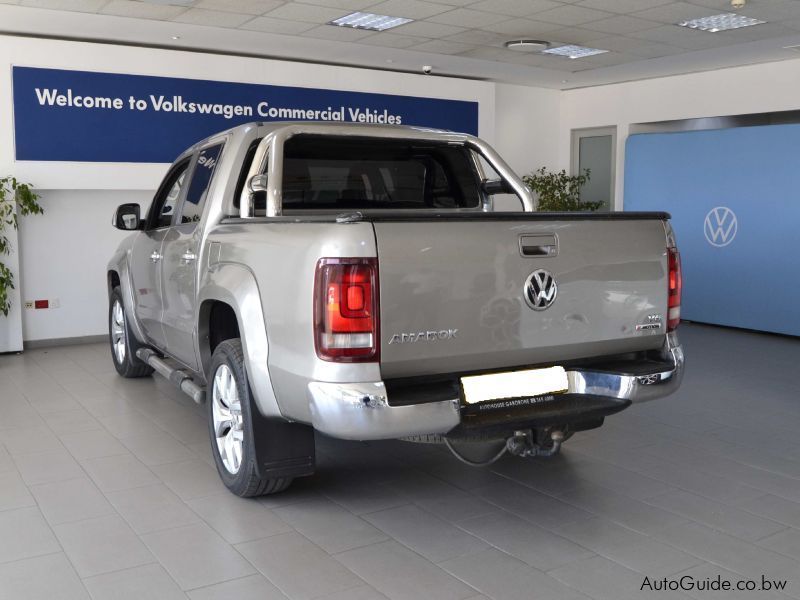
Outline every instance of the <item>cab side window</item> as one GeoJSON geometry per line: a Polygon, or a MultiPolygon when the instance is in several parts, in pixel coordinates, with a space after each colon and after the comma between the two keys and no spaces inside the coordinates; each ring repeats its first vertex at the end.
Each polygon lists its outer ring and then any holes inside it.
{"type": "Polygon", "coordinates": [[[217,144],[203,149],[199,153],[187,192],[181,209],[180,224],[196,223],[201,219],[209,187],[224,144],[217,144]]]}
{"type": "Polygon", "coordinates": [[[147,229],[156,229],[170,226],[182,191],[189,163],[188,159],[175,166],[168,174],[162,183],[155,197],[149,213],[147,225],[147,229]]]}

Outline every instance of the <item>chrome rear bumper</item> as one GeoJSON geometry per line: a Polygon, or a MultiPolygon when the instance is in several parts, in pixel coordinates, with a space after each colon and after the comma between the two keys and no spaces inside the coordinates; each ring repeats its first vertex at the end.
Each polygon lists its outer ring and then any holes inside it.
{"type": "MultiPolygon", "coordinates": [[[[358,440],[385,439],[448,432],[461,423],[460,402],[458,398],[442,401],[399,406],[390,406],[386,387],[382,381],[355,383],[338,383],[310,382],[307,388],[313,427],[317,430],[337,438],[358,440]]],[[[643,373],[629,374],[597,370],[567,370],[569,385],[567,394],[573,397],[582,395],[617,400],[626,404],[643,402],[667,396],[677,390],[683,377],[684,355],[675,332],[667,335],[661,357],[665,367],[643,373]]]]}

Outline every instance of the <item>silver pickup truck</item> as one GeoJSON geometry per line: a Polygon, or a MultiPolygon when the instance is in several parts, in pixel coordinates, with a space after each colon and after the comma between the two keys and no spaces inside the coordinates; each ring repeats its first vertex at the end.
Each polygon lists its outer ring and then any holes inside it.
{"type": "Polygon", "coordinates": [[[145,217],[136,203],[118,207],[113,225],[134,233],[124,240],[108,265],[109,321],[113,362],[122,377],[142,377],[158,371],[199,403],[207,402],[211,443],[220,476],[232,493],[249,496],[279,492],[296,477],[314,473],[315,431],[349,440],[401,439],[442,442],[467,463],[464,448],[475,440],[491,441],[503,452],[526,456],[554,454],[572,433],[601,426],[605,417],[638,402],[665,396],[680,386],[684,357],[675,331],[680,319],[681,278],[679,257],[667,213],[538,213],[531,193],[490,146],[472,136],[422,128],[310,123],[251,123],[211,136],[184,152],[169,169],[145,217]],[[523,210],[509,213],[493,210],[497,194],[514,195],[523,210]]]}

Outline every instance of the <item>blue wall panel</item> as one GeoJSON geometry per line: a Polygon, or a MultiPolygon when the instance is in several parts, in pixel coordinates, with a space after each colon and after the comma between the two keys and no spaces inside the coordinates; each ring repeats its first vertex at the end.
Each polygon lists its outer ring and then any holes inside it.
{"type": "Polygon", "coordinates": [[[478,135],[478,102],[283,86],[25,67],[13,67],[13,89],[16,159],[43,161],[132,162],[170,163],[183,150],[208,135],[250,121],[307,120],[385,123],[434,127],[478,135]],[[305,114],[294,119],[281,115],[280,110],[301,109],[305,114]]]}
{"type": "Polygon", "coordinates": [[[663,134],[642,134],[630,136],[626,145],[624,204],[626,210],[665,210],[671,213],[683,261],[684,285],[682,315],[688,320],[796,335],[800,335],[800,151],[800,124],[663,134]]]}

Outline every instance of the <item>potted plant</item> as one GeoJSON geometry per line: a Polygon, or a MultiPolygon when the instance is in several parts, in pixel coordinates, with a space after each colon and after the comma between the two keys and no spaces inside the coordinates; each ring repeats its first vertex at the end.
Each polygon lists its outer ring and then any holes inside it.
{"type": "Polygon", "coordinates": [[[536,171],[523,176],[523,181],[537,196],[538,200],[537,211],[595,211],[605,203],[598,201],[582,201],[580,197],[581,188],[590,180],[590,170],[586,169],[580,175],[568,175],[564,169],[559,172],[549,172],[543,167],[536,171]]]}
{"type": "Polygon", "coordinates": [[[8,266],[2,261],[3,257],[9,255],[12,249],[10,241],[4,233],[7,227],[18,228],[18,217],[33,214],[43,214],[43,209],[38,202],[40,196],[32,190],[32,185],[20,182],[15,177],[7,176],[0,179],[0,311],[4,316],[8,316],[11,306],[9,295],[10,290],[15,289],[13,274],[8,266]]]}

